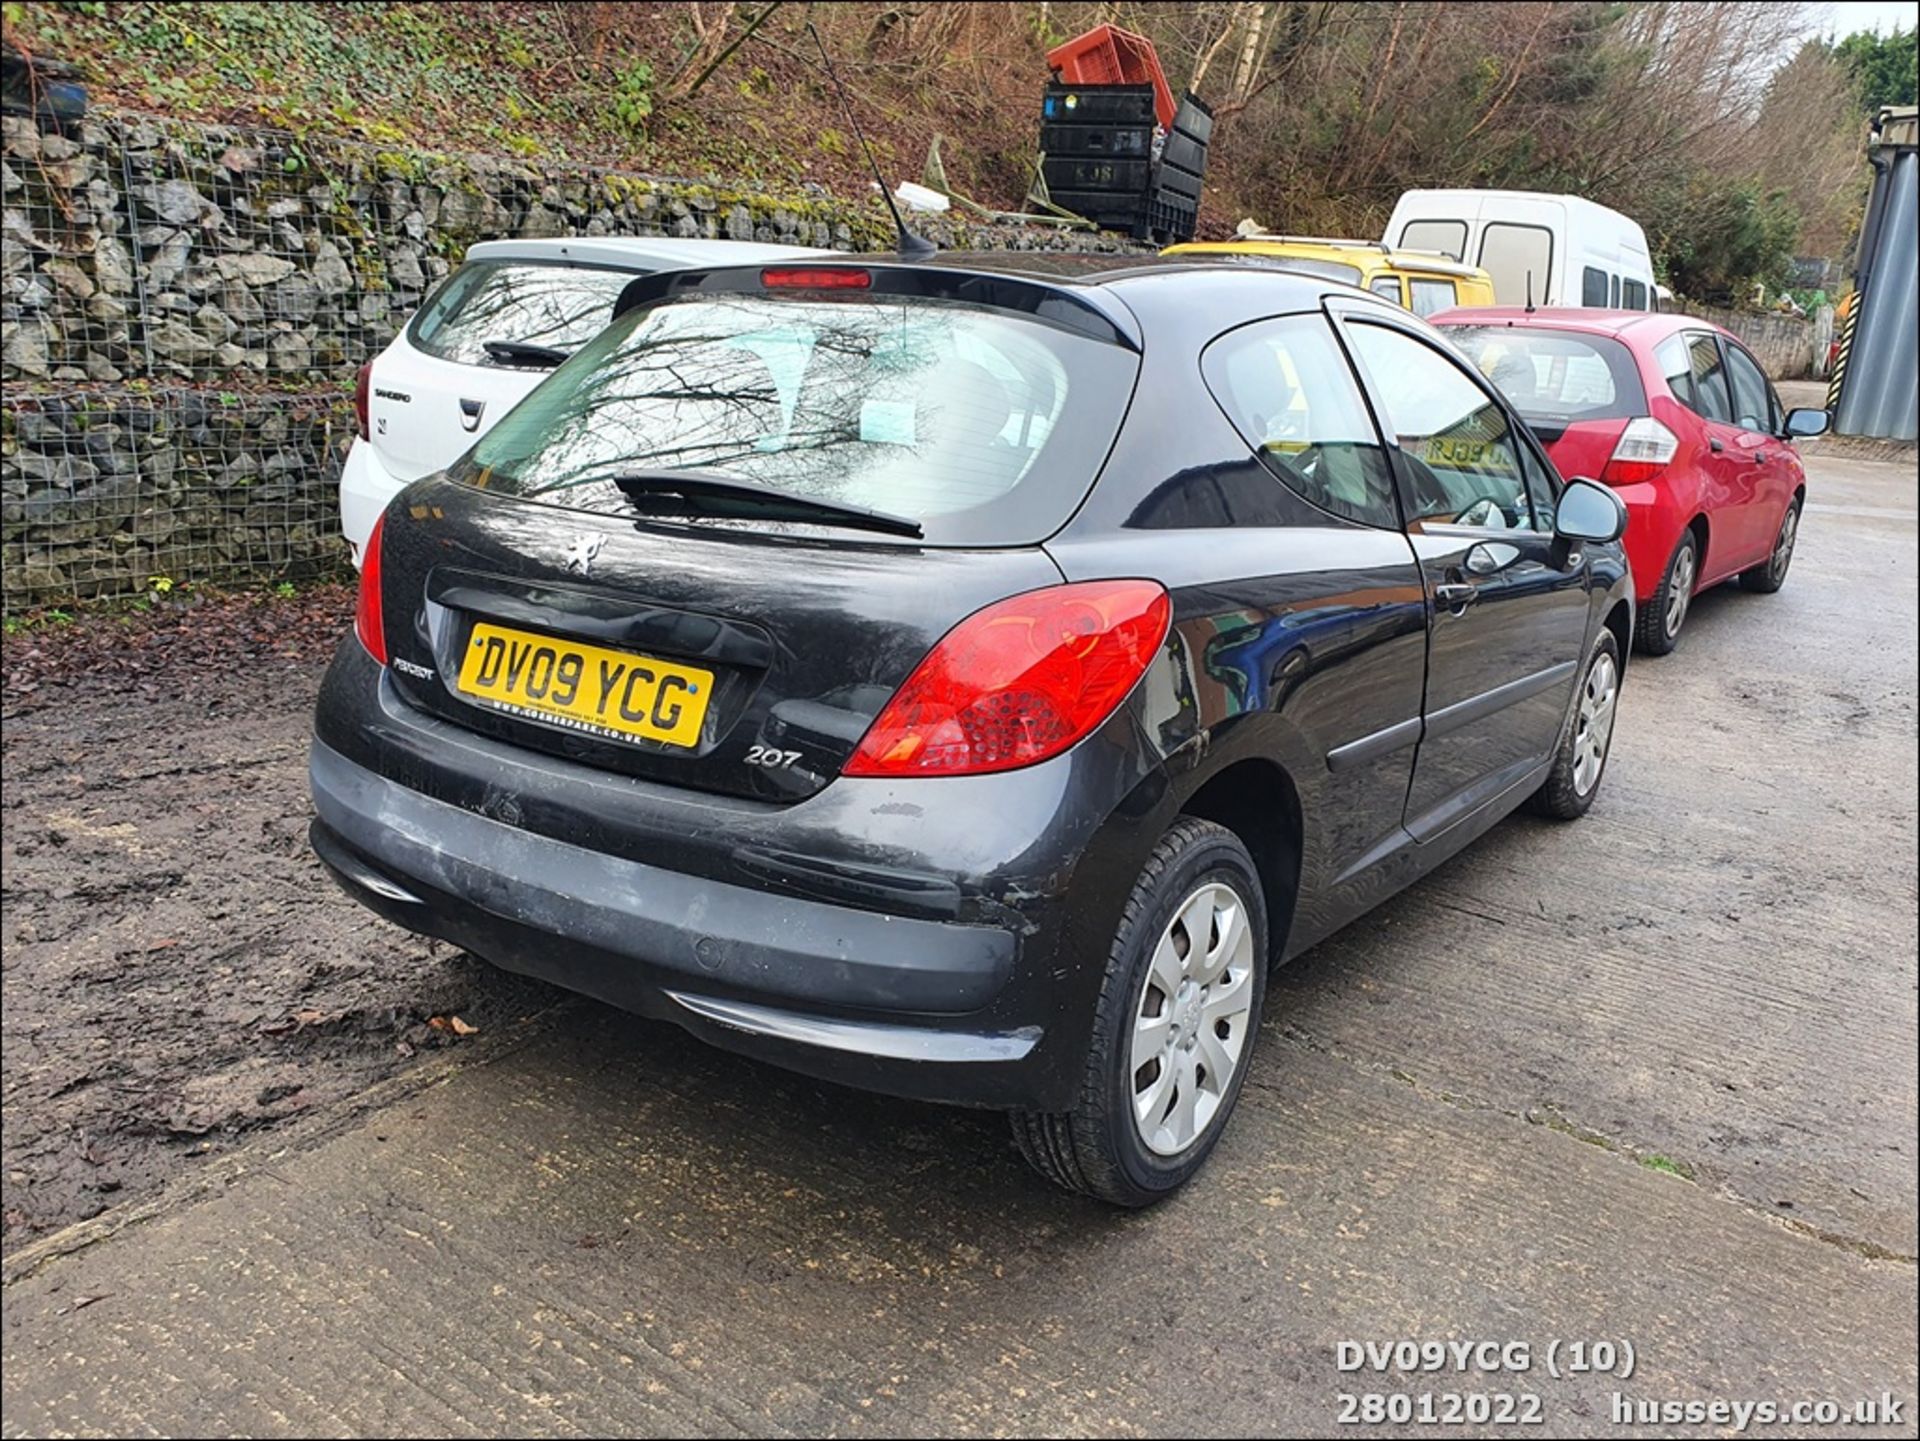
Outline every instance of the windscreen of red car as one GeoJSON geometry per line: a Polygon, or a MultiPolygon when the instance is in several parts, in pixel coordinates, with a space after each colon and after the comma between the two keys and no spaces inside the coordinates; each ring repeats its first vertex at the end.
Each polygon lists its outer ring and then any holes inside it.
{"type": "Polygon", "coordinates": [[[1096,477],[1124,416],[1138,369],[1134,353],[1021,314],[924,298],[868,295],[707,294],[635,311],[613,323],[502,420],[453,472],[455,478],[549,504],[616,515],[636,513],[615,478],[653,470],[702,471],[797,496],[855,506],[918,522],[929,545],[1006,545],[1038,542],[1065,523],[1096,477]]]}
{"type": "Polygon", "coordinates": [[[1547,328],[1491,325],[1447,327],[1447,335],[1500,390],[1519,413],[1530,421],[1564,425],[1594,420],[1623,418],[1646,414],[1646,398],[1632,354],[1622,342],[1609,337],[1547,328]]]}

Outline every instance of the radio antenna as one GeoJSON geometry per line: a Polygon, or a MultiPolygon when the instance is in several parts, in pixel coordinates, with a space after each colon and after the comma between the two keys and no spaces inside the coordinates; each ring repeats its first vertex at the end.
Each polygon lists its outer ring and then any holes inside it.
{"type": "Polygon", "coordinates": [[[824,69],[835,91],[845,115],[872,169],[882,197],[890,212],[898,235],[897,251],[902,259],[916,260],[929,258],[938,253],[938,247],[933,241],[909,231],[893,196],[886,186],[881,170],[860,126],[814,24],[808,19],[806,28],[820,55],[824,69]]]}

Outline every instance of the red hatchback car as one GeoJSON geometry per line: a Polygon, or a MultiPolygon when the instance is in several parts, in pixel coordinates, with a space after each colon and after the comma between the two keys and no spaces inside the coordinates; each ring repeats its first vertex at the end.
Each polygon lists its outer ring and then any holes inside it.
{"type": "Polygon", "coordinates": [[[1823,410],[1785,410],[1760,365],[1735,337],[1708,322],[1686,315],[1587,309],[1453,309],[1431,316],[1526,417],[1563,476],[1597,478],[1617,491],[1630,513],[1625,543],[1636,590],[1636,649],[1659,656],[1675,649],[1692,598],[1699,590],[1737,576],[1748,591],[1774,593],[1786,578],[1805,494],[1805,473],[1791,441],[1824,433],[1829,419],[1823,410]]]}

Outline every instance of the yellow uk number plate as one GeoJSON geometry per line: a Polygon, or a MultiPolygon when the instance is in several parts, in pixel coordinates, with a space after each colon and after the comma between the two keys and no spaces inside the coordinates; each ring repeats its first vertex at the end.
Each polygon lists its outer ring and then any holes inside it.
{"type": "Polygon", "coordinates": [[[484,623],[474,625],[459,669],[458,690],[500,710],[535,716],[595,734],[691,747],[697,744],[714,685],[714,674],[704,669],[484,623]]]}
{"type": "Polygon", "coordinates": [[[1451,468],[1468,468],[1482,466],[1494,448],[1488,441],[1449,436],[1434,436],[1429,440],[1425,458],[1429,463],[1451,468]]]}

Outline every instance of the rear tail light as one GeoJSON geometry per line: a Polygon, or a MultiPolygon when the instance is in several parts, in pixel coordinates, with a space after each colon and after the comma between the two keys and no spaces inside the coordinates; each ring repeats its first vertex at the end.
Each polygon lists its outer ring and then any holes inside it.
{"type": "Polygon", "coordinates": [[[382,667],[388,664],[388,655],[384,634],[381,584],[383,527],[385,518],[384,513],[375,522],[368,536],[361,559],[355,621],[356,633],[361,644],[382,667]]]}
{"type": "Polygon", "coordinates": [[[1629,421],[1599,479],[1610,485],[1632,484],[1652,480],[1660,475],[1678,450],[1678,438],[1654,418],[1642,416],[1629,421]]]}
{"type": "Polygon", "coordinates": [[[1013,769],[1043,761],[1067,750],[1105,721],[1139,681],[1167,636],[1172,605],[1164,587],[1145,579],[1072,583],[1020,595],[993,604],[964,619],[926,656],[868,729],[844,773],[850,776],[913,776],[979,774],[1013,769]]]}
{"type": "Polygon", "coordinates": [[[369,414],[371,361],[362,364],[357,373],[353,402],[358,437],[363,440],[370,440],[370,429],[369,414]]]}
{"type": "Polygon", "coordinates": [[[871,273],[864,269],[841,267],[779,267],[762,269],[761,280],[764,287],[771,288],[834,289],[868,289],[871,284],[871,273]]]}

